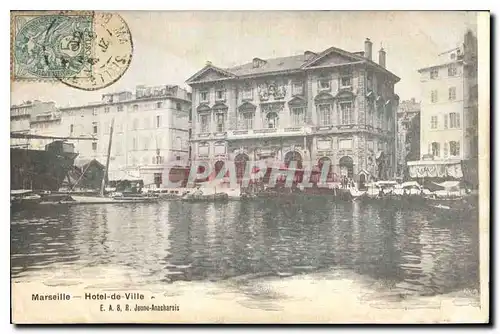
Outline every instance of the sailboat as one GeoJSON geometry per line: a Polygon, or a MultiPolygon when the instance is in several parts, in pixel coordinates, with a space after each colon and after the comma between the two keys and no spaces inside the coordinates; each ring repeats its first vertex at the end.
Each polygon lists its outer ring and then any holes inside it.
{"type": "Polygon", "coordinates": [[[122,203],[154,202],[158,200],[158,196],[145,195],[140,193],[136,194],[113,194],[109,196],[105,194],[106,181],[109,169],[110,157],[112,144],[112,140],[114,124],[114,117],[111,123],[110,134],[105,170],[102,180],[101,185],[99,196],[70,195],[73,201],[68,201],[67,204],[99,204],[122,203]]]}

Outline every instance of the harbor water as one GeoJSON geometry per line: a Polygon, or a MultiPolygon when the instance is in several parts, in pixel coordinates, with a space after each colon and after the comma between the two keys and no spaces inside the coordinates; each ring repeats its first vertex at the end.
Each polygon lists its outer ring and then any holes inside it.
{"type": "Polygon", "coordinates": [[[179,201],[152,203],[44,207],[13,213],[11,221],[11,267],[13,279],[35,280],[55,268],[67,270],[109,266],[131,272],[137,280],[153,284],[171,283],[177,281],[220,281],[244,275],[263,274],[279,277],[319,272],[326,270],[349,270],[357,275],[379,281],[411,294],[430,296],[462,290],[478,291],[479,287],[479,255],[477,210],[459,214],[447,211],[430,211],[421,207],[380,206],[374,203],[340,202],[318,197],[313,199],[283,199],[244,201],[232,201],[225,203],[188,203],[179,201]]]}

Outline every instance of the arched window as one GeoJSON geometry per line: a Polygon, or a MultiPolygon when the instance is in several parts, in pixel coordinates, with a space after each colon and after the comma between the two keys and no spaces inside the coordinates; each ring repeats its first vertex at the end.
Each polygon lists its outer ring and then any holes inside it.
{"type": "Polygon", "coordinates": [[[269,112],[266,117],[267,121],[267,127],[271,129],[279,127],[278,126],[278,119],[279,121],[278,114],[275,112],[269,112]]]}
{"type": "Polygon", "coordinates": [[[328,103],[323,103],[325,104],[321,104],[317,105],[318,113],[319,125],[325,126],[327,125],[331,125],[332,123],[332,104],[328,103]]]}

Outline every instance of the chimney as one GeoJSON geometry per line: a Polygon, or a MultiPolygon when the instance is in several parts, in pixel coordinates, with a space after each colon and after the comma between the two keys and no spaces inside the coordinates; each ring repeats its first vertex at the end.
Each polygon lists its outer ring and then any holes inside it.
{"type": "Polygon", "coordinates": [[[372,60],[372,43],[370,39],[368,38],[367,37],[364,43],[364,55],[367,59],[372,60]]]}
{"type": "Polygon", "coordinates": [[[382,47],[379,51],[379,65],[385,68],[386,66],[386,53],[384,49],[382,47]]]}

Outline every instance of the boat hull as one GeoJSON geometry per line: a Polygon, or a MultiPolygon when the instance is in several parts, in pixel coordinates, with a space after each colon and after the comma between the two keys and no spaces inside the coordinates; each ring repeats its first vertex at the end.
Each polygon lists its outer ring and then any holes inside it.
{"type": "Polygon", "coordinates": [[[159,198],[153,197],[110,197],[88,196],[71,196],[74,201],[68,201],[64,204],[76,205],[81,204],[113,204],[134,203],[150,203],[157,202],[159,198]]]}

